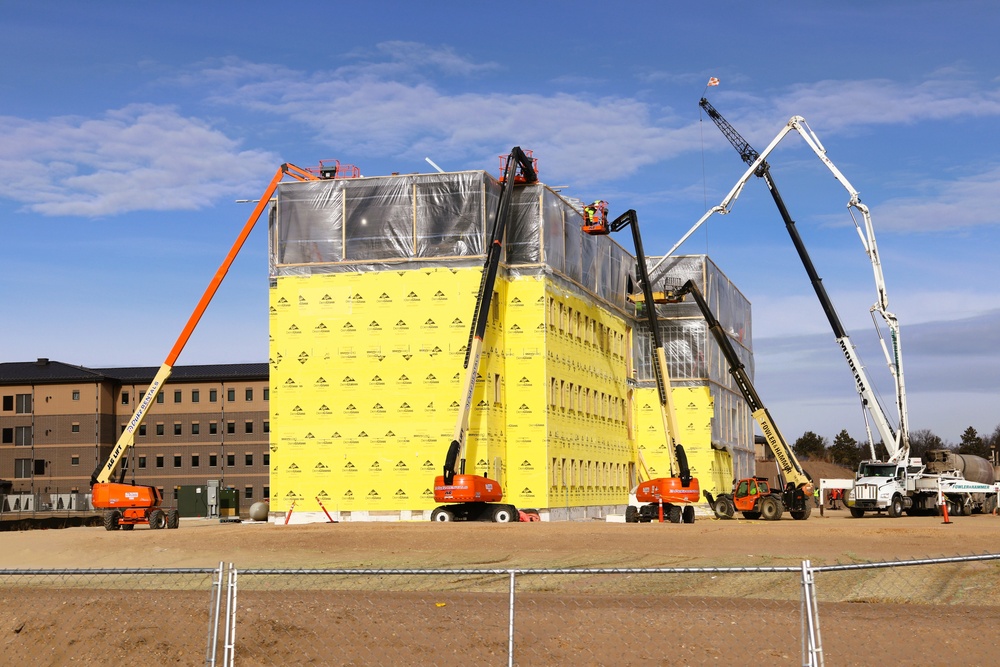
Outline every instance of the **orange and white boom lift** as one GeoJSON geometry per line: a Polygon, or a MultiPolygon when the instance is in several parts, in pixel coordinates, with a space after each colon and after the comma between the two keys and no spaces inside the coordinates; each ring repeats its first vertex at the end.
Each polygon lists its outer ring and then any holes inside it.
{"type": "Polygon", "coordinates": [[[135,433],[142,422],[155,397],[170,376],[174,365],[260,216],[268,205],[278,185],[286,175],[301,181],[316,180],[320,177],[308,171],[287,163],[279,167],[223,262],[213,277],[174,345],[141,399],[107,460],[95,469],[91,478],[92,503],[95,508],[104,510],[104,525],[107,530],[131,529],[136,525],[147,525],[154,529],[178,527],[179,519],[176,508],[167,511],[161,510],[162,495],[157,487],[124,482],[126,466],[121,466],[117,482],[111,481],[123,458],[134,444],[135,433]]]}
{"type": "Polygon", "coordinates": [[[472,402],[481,358],[484,337],[487,324],[509,216],[514,187],[518,183],[532,183],[538,180],[533,160],[519,147],[514,147],[506,159],[501,184],[502,188],[478,293],[464,364],[465,372],[457,421],[443,468],[443,474],[435,478],[434,489],[435,502],[449,504],[436,507],[431,514],[431,521],[476,520],[503,523],[518,521],[518,510],[512,505],[500,503],[503,495],[500,483],[487,477],[466,473],[466,448],[472,402]]]}
{"type": "Polygon", "coordinates": [[[643,307],[646,314],[654,348],[654,369],[665,436],[667,440],[670,464],[670,476],[650,479],[640,453],[640,469],[647,479],[641,480],[634,491],[639,507],[630,504],[626,509],[626,523],[654,521],[662,512],[671,523],[693,523],[695,518],[694,503],[699,502],[701,493],[698,480],[691,476],[685,451],[682,445],[676,442],[677,426],[676,412],[670,387],[669,372],[658,324],[653,291],[647,268],[636,212],[630,209],[608,224],[600,219],[585,219],[583,230],[590,235],[602,235],[622,230],[627,226],[631,227],[636,256],[638,278],[641,285],[643,307]]]}

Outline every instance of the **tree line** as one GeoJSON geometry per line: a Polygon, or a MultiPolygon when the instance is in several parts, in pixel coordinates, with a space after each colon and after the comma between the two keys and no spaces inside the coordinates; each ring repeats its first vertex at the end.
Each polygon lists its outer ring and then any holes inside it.
{"type": "MultiPolygon", "coordinates": [[[[824,461],[856,469],[860,461],[872,458],[868,442],[859,442],[849,435],[846,430],[842,430],[833,440],[831,445],[826,438],[808,430],[793,443],[793,450],[797,456],[805,460],[824,461]]],[[[992,452],[1000,448],[1000,425],[998,425],[989,436],[980,436],[976,429],[970,425],[962,434],[960,443],[954,444],[945,441],[928,429],[915,430],[909,434],[910,444],[910,457],[921,457],[927,450],[940,449],[951,449],[957,453],[975,455],[993,461],[992,452]]],[[[881,441],[876,444],[876,456],[884,461],[889,454],[881,441]]]]}

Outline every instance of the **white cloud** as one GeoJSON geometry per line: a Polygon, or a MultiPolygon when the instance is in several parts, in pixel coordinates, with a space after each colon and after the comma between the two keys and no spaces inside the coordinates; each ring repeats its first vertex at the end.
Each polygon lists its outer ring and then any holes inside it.
{"type": "Polygon", "coordinates": [[[40,120],[0,117],[0,135],[5,136],[0,161],[0,177],[6,183],[5,196],[23,203],[28,210],[45,215],[107,216],[140,210],[190,210],[206,207],[223,197],[247,194],[247,182],[257,182],[280,162],[272,155],[258,150],[240,150],[238,143],[201,120],[185,117],[170,107],[135,104],[107,112],[100,118],[63,117],[40,120]]]}

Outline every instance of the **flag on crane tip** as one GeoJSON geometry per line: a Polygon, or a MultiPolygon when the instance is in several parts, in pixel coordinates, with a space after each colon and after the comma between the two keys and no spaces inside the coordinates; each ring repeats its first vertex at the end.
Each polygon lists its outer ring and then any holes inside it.
{"type": "Polygon", "coordinates": [[[719,78],[714,77],[710,77],[708,81],[707,86],[718,86],[720,82],[719,78]]]}

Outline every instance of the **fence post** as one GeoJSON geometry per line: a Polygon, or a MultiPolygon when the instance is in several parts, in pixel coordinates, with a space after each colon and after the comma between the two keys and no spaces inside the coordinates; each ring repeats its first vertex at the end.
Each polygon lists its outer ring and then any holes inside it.
{"type": "Polygon", "coordinates": [[[508,667],[513,667],[514,663],[514,629],[515,609],[514,605],[515,599],[515,578],[516,574],[514,570],[509,571],[510,578],[509,591],[509,617],[508,640],[508,667]]]}
{"type": "Polygon", "coordinates": [[[235,656],[237,597],[238,588],[237,583],[237,569],[230,562],[227,591],[226,628],[224,642],[224,667],[230,667],[234,666],[235,656]]]}
{"type": "Polygon", "coordinates": [[[805,559],[802,563],[802,641],[803,663],[806,667],[823,667],[824,661],[821,641],[818,602],[816,598],[814,572],[809,561],[805,559]]]}
{"type": "Polygon", "coordinates": [[[207,643],[205,663],[207,667],[214,667],[216,662],[219,619],[223,578],[223,563],[220,561],[215,580],[213,583],[214,591],[214,600],[209,614],[210,620],[207,643]]]}

